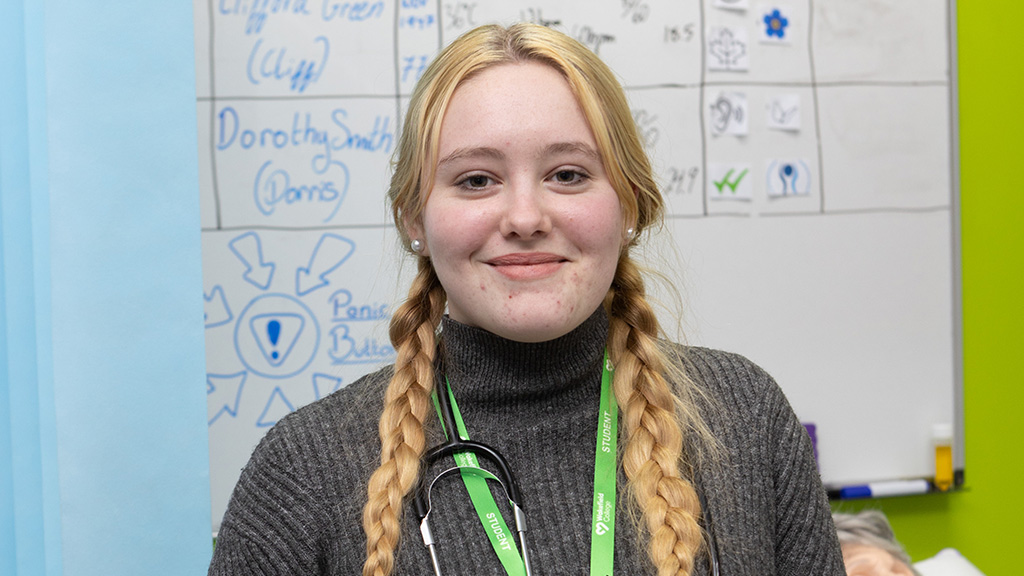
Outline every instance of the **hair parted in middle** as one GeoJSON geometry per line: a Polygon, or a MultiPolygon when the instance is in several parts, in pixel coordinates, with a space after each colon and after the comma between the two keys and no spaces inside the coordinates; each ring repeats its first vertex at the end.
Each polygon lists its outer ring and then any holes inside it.
{"type": "MultiPolygon", "coordinates": [[[[699,441],[713,442],[695,406],[693,385],[659,343],[660,326],[646,298],[640,267],[629,257],[629,249],[651,225],[662,222],[663,201],[623,90],[613,72],[591,50],[564,34],[539,25],[521,23],[506,27],[491,24],[471,30],[453,42],[428,66],[413,92],[397,149],[389,193],[394,220],[405,247],[410,245],[408,226],[419,221],[434,179],[442,121],[453,94],[463,82],[489,67],[541,62],[562,74],[576,98],[596,140],[603,166],[619,199],[624,217],[623,229],[632,228],[604,304],[609,316],[608,352],[616,367],[613,388],[621,411],[623,440],[620,454],[634,517],[648,540],[648,554],[660,576],[689,575],[705,540],[699,522],[700,502],[689,476],[692,463],[684,461],[683,431],[696,433],[699,441]]],[[[389,335],[396,352],[394,373],[387,389],[379,429],[382,446],[380,465],[370,478],[363,518],[367,554],[363,576],[388,576],[392,572],[400,531],[404,497],[414,488],[420,473],[420,458],[425,449],[424,423],[430,410],[438,329],[448,299],[428,257],[416,255],[418,270],[407,299],[393,313],[389,335]]]]}

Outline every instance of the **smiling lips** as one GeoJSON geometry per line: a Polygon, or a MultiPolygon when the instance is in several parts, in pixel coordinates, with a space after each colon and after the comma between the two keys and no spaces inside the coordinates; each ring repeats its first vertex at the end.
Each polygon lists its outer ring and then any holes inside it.
{"type": "Polygon", "coordinates": [[[485,262],[503,275],[514,280],[527,280],[543,278],[556,272],[566,260],[564,257],[555,254],[545,253],[514,253],[497,257],[485,262]]]}

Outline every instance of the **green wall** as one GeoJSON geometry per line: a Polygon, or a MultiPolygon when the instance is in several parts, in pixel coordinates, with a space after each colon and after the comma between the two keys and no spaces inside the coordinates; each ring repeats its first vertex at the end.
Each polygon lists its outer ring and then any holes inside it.
{"type": "Polygon", "coordinates": [[[957,548],[988,576],[1019,574],[1024,515],[1022,426],[1024,407],[1024,235],[1024,179],[1013,171],[1024,165],[1024,68],[1021,64],[1024,53],[1020,32],[1024,17],[1024,3],[1015,0],[960,1],[958,5],[959,96],[964,334],[966,475],[965,489],[959,493],[842,503],[844,512],[871,506],[887,513],[898,536],[914,559],[927,558],[946,546],[957,548]]]}

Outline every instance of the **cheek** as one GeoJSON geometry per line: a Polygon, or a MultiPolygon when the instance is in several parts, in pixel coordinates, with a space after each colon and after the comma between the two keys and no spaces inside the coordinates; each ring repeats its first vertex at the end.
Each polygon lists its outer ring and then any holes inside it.
{"type": "Polygon", "coordinates": [[[606,266],[611,265],[614,271],[614,263],[618,260],[623,244],[622,220],[616,214],[609,214],[602,217],[583,217],[578,220],[578,242],[588,251],[597,255],[603,261],[602,265],[606,266]]]}
{"type": "Polygon", "coordinates": [[[454,266],[457,260],[463,260],[476,251],[485,242],[489,226],[479,214],[468,210],[447,209],[441,204],[424,214],[424,232],[430,256],[438,266],[454,266]]]}
{"type": "Polygon", "coordinates": [[[433,206],[428,203],[428,208],[424,211],[423,222],[424,233],[429,242],[432,252],[436,252],[451,241],[456,238],[460,231],[458,227],[454,225],[456,219],[452,217],[452,212],[449,210],[445,210],[443,206],[433,206]]]}
{"type": "Polygon", "coordinates": [[[609,190],[601,199],[583,207],[584,209],[574,214],[573,219],[580,226],[586,228],[588,236],[604,245],[617,244],[622,240],[624,228],[624,217],[617,196],[609,190]]]}

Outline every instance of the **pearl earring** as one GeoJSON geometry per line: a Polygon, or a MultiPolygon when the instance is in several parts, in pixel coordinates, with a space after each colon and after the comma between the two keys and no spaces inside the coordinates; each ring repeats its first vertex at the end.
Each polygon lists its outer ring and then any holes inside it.
{"type": "Polygon", "coordinates": [[[411,249],[416,253],[420,253],[423,248],[422,242],[418,239],[413,239],[410,244],[411,249]]]}
{"type": "Polygon", "coordinates": [[[629,227],[626,231],[626,237],[627,241],[631,241],[635,239],[635,231],[633,227],[629,227]]]}

